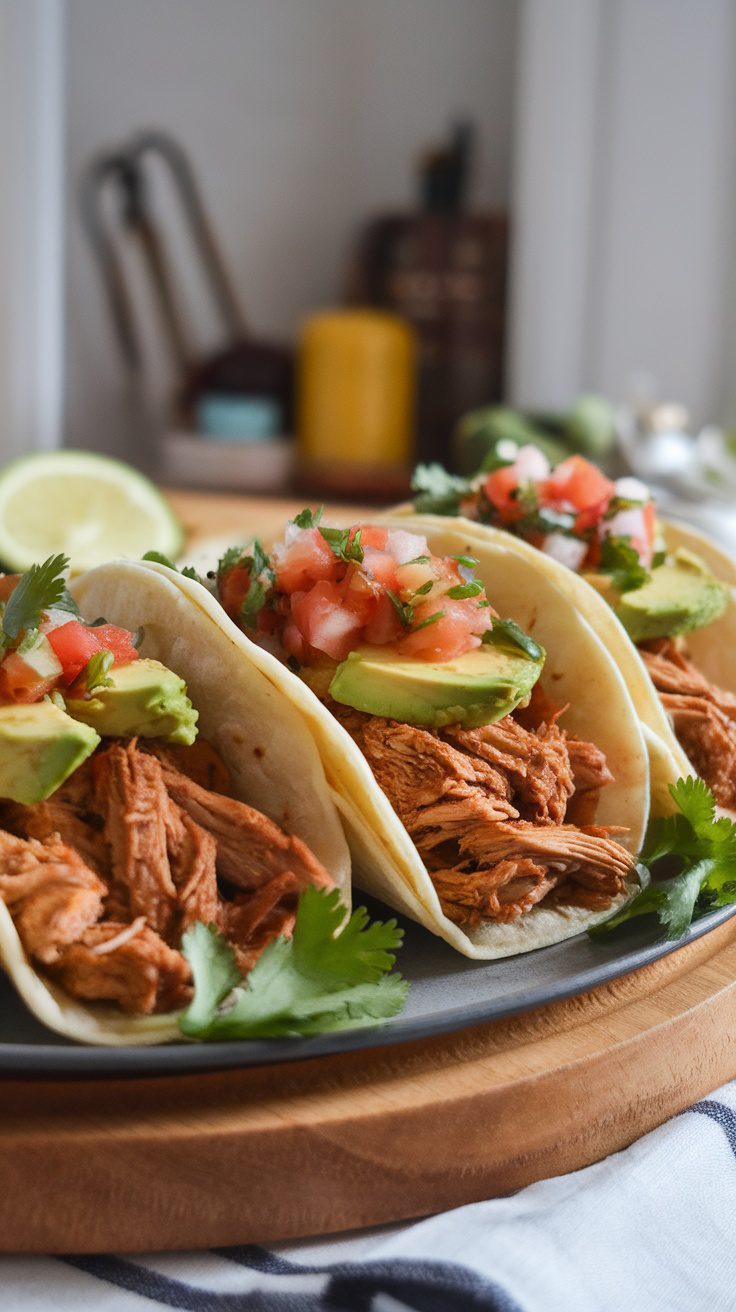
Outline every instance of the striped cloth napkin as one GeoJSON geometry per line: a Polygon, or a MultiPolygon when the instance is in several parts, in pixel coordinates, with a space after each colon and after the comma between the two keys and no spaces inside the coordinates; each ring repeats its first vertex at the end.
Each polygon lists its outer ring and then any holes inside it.
{"type": "Polygon", "coordinates": [[[621,1152],[579,1172],[534,1184],[509,1197],[478,1203],[411,1224],[307,1242],[169,1254],[0,1258],[0,1307],[7,1312],[141,1312],[156,1306],[203,1312],[399,1312],[622,1312],[732,1312],[736,1305],[736,1261],[732,1229],[736,1208],[736,1080],[621,1152]]]}

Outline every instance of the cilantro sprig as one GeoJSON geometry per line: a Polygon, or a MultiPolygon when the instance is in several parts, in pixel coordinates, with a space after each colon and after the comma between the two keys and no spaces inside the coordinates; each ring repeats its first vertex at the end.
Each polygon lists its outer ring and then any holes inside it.
{"type": "Polygon", "coordinates": [[[192,566],[186,566],[180,570],[176,564],[168,557],[164,554],[155,550],[150,550],[143,555],[142,560],[144,561],[162,564],[167,567],[187,578],[202,583],[203,581],[198,572],[192,566]]]}
{"type": "Polygon", "coordinates": [[[362,530],[358,529],[351,538],[351,528],[346,529],[319,527],[319,533],[328,544],[336,557],[346,563],[363,563],[364,553],[361,543],[361,536],[362,530]]]}
{"type": "Polygon", "coordinates": [[[472,484],[470,480],[450,474],[439,463],[434,462],[427,464],[419,464],[413,473],[411,487],[415,494],[414,501],[415,509],[421,513],[435,513],[441,515],[455,515],[459,513],[461,500],[472,492],[472,484]]]}
{"type": "Polygon", "coordinates": [[[649,572],[641,563],[638,553],[627,537],[611,536],[604,539],[601,548],[600,571],[610,575],[613,586],[620,593],[636,590],[643,586],[650,578],[649,572]]]}
{"type": "Polygon", "coordinates": [[[106,648],[93,654],[84,669],[82,677],[84,688],[89,693],[98,688],[103,688],[111,686],[113,681],[108,675],[114,664],[114,654],[106,648]]]}
{"type": "Polygon", "coordinates": [[[482,644],[491,644],[502,647],[510,647],[520,649],[531,659],[536,661],[544,658],[545,650],[513,620],[493,617],[492,626],[482,634],[482,644]]]}
{"type": "Polygon", "coordinates": [[[620,911],[589,931],[592,936],[601,937],[632,919],[651,914],[656,915],[664,932],[663,938],[670,941],[681,938],[694,918],[709,910],[736,902],[736,824],[725,817],[715,819],[715,798],[703,780],[689,776],[678,780],[669,790],[678,810],[675,815],[651,821],[640,857],[640,870],[644,884],[637,896],[620,911]]]}
{"type": "Polygon", "coordinates": [[[366,909],[358,908],[340,930],[344,912],[336,888],[328,892],[310,887],[301,895],[292,939],[278,938],[267,946],[246,978],[241,980],[234,953],[216,928],[197,922],[185,932],[181,948],[191,966],[194,982],[194,998],[178,1022],[185,1036],[208,1040],[303,1036],[377,1024],[401,1011],[409,986],[398,973],[390,973],[403,936],[395,921],[370,923],[366,909]]]}
{"type": "Polygon", "coordinates": [[[60,554],[49,558],[40,565],[33,564],[20,578],[9,598],[2,613],[2,633],[4,646],[12,645],[26,630],[37,628],[43,613],[65,601],[64,609],[76,608],[66,589],[65,573],[69,565],[68,556],[60,554]]]}

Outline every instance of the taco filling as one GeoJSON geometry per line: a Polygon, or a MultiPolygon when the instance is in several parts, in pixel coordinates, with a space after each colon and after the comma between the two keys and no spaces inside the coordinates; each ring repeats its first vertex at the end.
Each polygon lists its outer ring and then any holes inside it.
{"type": "Polygon", "coordinates": [[[0,677],[0,891],[30,962],[76,999],[113,1003],[125,1014],[137,1016],[180,1009],[193,993],[190,966],[180,949],[182,933],[197,920],[217,927],[235,951],[239,968],[246,973],[273,938],[291,933],[300,893],[308,886],[331,888],[331,876],[302,841],[232,795],[229,772],[215,750],[197,737],[196,717],[182,680],[158,661],[140,659],[133,632],[103,622],[84,624],[62,581],[63,557],[22,575],[1,578],[3,648],[0,677]]]}
{"type": "Polygon", "coordinates": [[[654,501],[646,485],[631,476],[612,481],[583,456],[572,455],[552,469],[547,458],[536,446],[501,443],[492,469],[467,482],[448,475],[438,466],[420,467],[415,474],[415,508],[420,512],[463,516],[514,535],[584,577],[607,599],[638,648],[679,742],[722,806],[736,808],[736,698],[699,673],[689,654],[685,635],[708,626],[723,615],[729,603],[729,591],[697,555],[683,548],[669,553],[657,524],[654,501]]]}
{"type": "Polygon", "coordinates": [[[355,741],[423,860],[447,918],[462,926],[515,921],[540,904],[604,910],[627,889],[635,861],[614,836],[620,829],[593,824],[600,792],[613,780],[603,752],[594,743],[571,736],[557,723],[565,708],[554,706],[537,685],[546,654],[536,641],[511,621],[498,615],[473,569],[479,562],[470,556],[435,556],[423,535],[371,525],[332,530],[307,510],[288,526],[286,536],[268,555],[258,543],[227,552],[216,574],[217,593],[228,614],[253,639],[289,664],[311,687],[355,741]]]}

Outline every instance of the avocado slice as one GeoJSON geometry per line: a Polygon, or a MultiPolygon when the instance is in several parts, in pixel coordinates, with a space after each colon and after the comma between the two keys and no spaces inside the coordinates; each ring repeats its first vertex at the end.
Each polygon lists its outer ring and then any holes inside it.
{"type": "Polygon", "coordinates": [[[399,656],[386,646],[364,646],[353,651],[338,667],[330,684],[329,691],[334,700],[364,712],[415,725],[438,728],[448,724],[474,727],[501,719],[528,698],[543,666],[544,652],[534,659],[514,647],[489,643],[454,660],[439,664],[399,656]]]}
{"type": "Polygon", "coordinates": [[[89,757],[101,741],[93,728],[76,721],[48,699],[37,703],[0,705],[0,797],[29,805],[45,800],[89,757]]]}
{"type": "Polygon", "coordinates": [[[194,742],[197,732],[196,723],[198,715],[186,694],[186,685],[180,677],[159,662],[149,659],[140,659],[127,665],[112,668],[108,676],[111,684],[93,690],[91,697],[67,699],[66,707],[69,714],[104,736],[131,736],[154,737],[188,745],[194,742]]]}
{"type": "Polygon", "coordinates": [[[680,549],[661,565],[652,570],[650,577],[642,587],[619,595],[611,590],[610,603],[634,642],[674,636],[705,627],[722,615],[729,601],[729,589],[714,576],[699,557],[685,549],[680,549]]]}

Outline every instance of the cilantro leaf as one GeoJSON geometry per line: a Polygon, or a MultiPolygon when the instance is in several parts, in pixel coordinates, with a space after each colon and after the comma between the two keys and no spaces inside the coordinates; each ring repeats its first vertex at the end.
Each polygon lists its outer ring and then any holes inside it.
{"type": "Polygon", "coordinates": [[[168,557],[164,554],[155,550],[150,550],[143,555],[142,560],[149,562],[158,563],[165,566],[187,578],[201,583],[204,582],[198,572],[191,566],[185,566],[180,570],[176,564],[168,557]]]}
{"type": "Polygon", "coordinates": [[[514,620],[493,617],[492,628],[485,631],[481,637],[484,644],[492,643],[501,647],[510,646],[518,648],[533,660],[539,660],[544,658],[545,654],[544,648],[522,630],[514,620]]]}
{"type": "Polygon", "coordinates": [[[320,527],[319,531],[337,558],[347,563],[353,562],[362,563],[364,556],[364,552],[360,542],[362,530],[357,530],[351,540],[350,536],[351,528],[344,529],[320,527]]]}
{"type": "Polygon", "coordinates": [[[435,513],[441,515],[455,515],[459,514],[461,499],[473,492],[470,480],[449,474],[439,463],[434,462],[429,464],[421,464],[416,467],[411,480],[411,488],[416,494],[414,499],[415,509],[421,513],[435,513]]]}
{"type": "Polygon", "coordinates": [[[176,572],[177,568],[175,564],[168,556],[156,550],[148,550],[142,557],[142,561],[161,564],[175,571],[176,572]]]}
{"type": "Polygon", "coordinates": [[[313,512],[310,508],[306,508],[293,518],[292,522],[300,529],[310,528],[319,526],[321,520],[324,512],[324,505],[321,505],[317,511],[313,512]]]}
{"type": "Polygon", "coordinates": [[[736,902],[736,824],[725,817],[715,818],[715,799],[703,779],[688,777],[679,780],[668,789],[679,810],[673,816],[652,820],[640,858],[643,868],[654,876],[660,862],[666,862],[664,874],[669,876],[652,880],[626,907],[589,932],[595,937],[601,937],[632,918],[651,913],[656,914],[668,941],[682,937],[695,917],[712,908],[736,902]],[[681,868],[672,874],[672,863],[678,864],[681,868]]]}
{"type": "Polygon", "coordinates": [[[446,610],[440,610],[435,612],[421,621],[413,627],[412,632],[417,632],[426,627],[444,618],[446,614],[446,610]]]}
{"type": "Polygon", "coordinates": [[[66,592],[64,574],[69,564],[69,558],[60,554],[49,558],[40,565],[34,565],[23,574],[11,593],[2,615],[2,630],[6,641],[17,639],[23,630],[37,627],[42,614],[57,605],[66,592]]]}
{"type": "Polygon", "coordinates": [[[112,686],[112,681],[108,676],[114,662],[114,654],[105,648],[93,654],[84,669],[82,676],[86,692],[91,692],[96,688],[112,686]]]}
{"type": "Polygon", "coordinates": [[[300,897],[292,939],[278,938],[265,949],[245,980],[239,980],[234,954],[214,926],[194,925],[183,936],[182,949],[192,968],[195,988],[193,1001],[180,1019],[181,1031],[193,1038],[212,1040],[307,1035],[375,1024],[397,1013],[404,1003],[408,986],[399,974],[389,974],[403,936],[395,921],[369,923],[365,908],[357,909],[340,931],[343,912],[337,889],[328,892],[310,887],[300,897]]]}
{"type": "Polygon", "coordinates": [[[266,598],[266,589],[263,583],[254,578],[250,583],[240,610],[240,618],[246,627],[254,627],[257,619],[257,615],[264,605],[266,598]]]}
{"type": "Polygon", "coordinates": [[[460,600],[479,596],[484,590],[483,584],[477,580],[472,580],[462,585],[458,585],[448,589],[446,596],[451,599],[456,600],[460,600]]]}
{"type": "Polygon", "coordinates": [[[181,1021],[181,1027],[185,1033],[196,1035],[202,1027],[207,1027],[222,1002],[240,981],[240,972],[237,966],[235,953],[215,926],[198,921],[189,926],[182,939],[182,950],[191,967],[194,983],[194,996],[181,1021]]]}
{"type": "Polygon", "coordinates": [[[413,622],[414,614],[413,606],[409,603],[402,602],[399,596],[392,590],[386,588],[386,593],[403,627],[409,628],[413,622]]]}
{"type": "Polygon", "coordinates": [[[219,559],[217,567],[217,575],[231,568],[240,563],[246,553],[246,548],[243,546],[231,546],[225,552],[223,556],[219,559]]]}
{"type": "Polygon", "coordinates": [[[636,590],[644,585],[650,578],[649,572],[641,563],[637,551],[626,537],[611,536],[604,539],[601,548],[600,572],[610,574],[613,587],[620,593],[636,590]]]}

